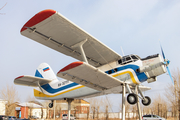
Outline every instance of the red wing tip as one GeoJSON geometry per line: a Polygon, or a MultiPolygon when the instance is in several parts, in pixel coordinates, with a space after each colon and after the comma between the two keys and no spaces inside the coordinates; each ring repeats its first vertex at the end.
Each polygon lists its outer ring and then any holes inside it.
{"type": "Polygon", "coordinates": [[[23,75],[21,76],[20,76],[14,79],[18,79],[24,77],[24,75],[23,75]]]}
{"type": "Polygon", "coordinates": [[[40,12],[35,15],[27,22],[26,23],[22,28],[20,32],[21,32],[27,29],[27,27],[31,27],[44,20],[52,15],[56,13],[56,11],[51,9],[47,9],[45,10],[44,10],[40,12]]]}
{"type": "Polygon", "coordinates": [[[57,74],[60,74],[58,73],[63,72],[76,67],[83,64],[83,62],[79,61],[78,62],[74,62],[61,69],[57,74]]]}

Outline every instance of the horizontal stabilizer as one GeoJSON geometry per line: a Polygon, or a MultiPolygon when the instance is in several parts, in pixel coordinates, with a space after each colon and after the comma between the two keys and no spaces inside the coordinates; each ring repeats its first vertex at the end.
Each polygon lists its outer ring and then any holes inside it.
{"type": "Polygon", "coordinates": [[[41,85],[51,82],[52,80],[42,78],[31,76],[22,76],[15,78],[14,81],[15,84],[20,85],[29,86],[34,87],[38,87],[38,84],[41,85]]]}
{"type": "Polygon", "coordinates": [[[122,84],[122,81],[119,80],[94,67],[93,66],[83,62],[78,61],[80,62],[74,62],[70,64],[62,69],[57,73],[57,76],[71,81],[77,83],[81,84],[94,89],[97,90],[101,91],[106,90],[111,88],[116,87],[122,84]]]}

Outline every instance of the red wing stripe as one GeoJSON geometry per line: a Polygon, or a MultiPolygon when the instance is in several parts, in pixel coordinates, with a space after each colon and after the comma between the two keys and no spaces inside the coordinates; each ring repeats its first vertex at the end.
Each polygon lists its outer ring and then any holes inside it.
{"type": "Polygon", "coordinates": [[[38,13],[34,16],[27,22],[26,23],[23,27],[22,26],[21,32],[27,29],[26,27],[31,27],[37,24],[46,19],[52,15],[56,13],[56,11],[49,9],[45,10],[44,10],[38,13]]]}
{"type": "Polygon", "coordinates": [[[20,76],[14,79],[18,79],[24,77],[24,75],[22,76],[20,76]]]}
{"type": "Polygon", "coordinates": [[[83,62],[79,61],[78,62],[74,62],[68,65],[59,71],[57,74],[61,72],[63,72],[76,67],[83,64],[83,62]]]}

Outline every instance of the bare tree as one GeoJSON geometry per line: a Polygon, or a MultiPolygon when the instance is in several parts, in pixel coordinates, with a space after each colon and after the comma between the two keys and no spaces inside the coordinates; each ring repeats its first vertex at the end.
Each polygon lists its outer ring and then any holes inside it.
{"type": "Polygon", "coordinates": [[[30,102],[31,101],[36,101],[36,98],[33,96],[28,96],[26,99],[26,101],[30,102]]]}
{"type": "Polygon", "coordinates": [[[108,119],[108,115],[110,110],[112,110],[112,105],[113,105],[112,103],[107,96],[102,97],[92,98],[86,99],[90,104],[90,109],[91,107],[90,112],[91,114],[92,112],[92,115],[93,119],[97,118],[98,120],[99,116],[99,112],[100,113],[104,112],[104,115],[106,119],[108,119]]]}
{"type": "Polygon", "coordinates": [[[180,92],[180,71],[177,67],[177,70],[175,70],[171,73],[173,73],[172,76],[172,77],[174,81],[174,85],[172,84],[168,84],[166,88],[165,89],[166,92],[164,93],[170,105],[169,106],[171,109],[174,117],[177,116],[178,110],[178,101],[179,97],[180,97],[178,93],[180,92]]]}
{"type": "Polygon", "coordinates": [[[11,86],[7,84],[6,87],[2,88],[0,92],[0,94],[1,98],[7,101],[6,106],[6,112],[5,110],[6,115],[10,116],[10,115],[14,116],[15,114],[15,110],[16,104],[14,103],[19,101],[19,99],[18,93],[16,89],[12,84],[11,86]]]}
{"type": "Polygon", "coordinates": [[[43,105],[46,109],[46,119],[50,118],[49,115],[50,117],[49,110],[50,109],[49,106],[50,101],[45,101],[41,103],[43,104],[43,105]]]}
{"type": "MultiPolygon", "coordinates": [[[[87,100],[90,104],[90,114],[91,112],[93,116],[92,116],[94,120],[95,118],[95,114],[99,112],[97,112],[98,110],[98,106],[99,108],[101,104],[102,106],[101,99],[99,98],[88,98],[87,100]]],[[[98,116],[98,115],[97,114],[97,116],[98,116]]]]}
{"type": "MultiPolygon", "coordinates": [[[[129,110],[133,110],[130,108],[134,106],[131,106],[126,100],[125,104],[125,109],[126,107],[125,112],[125,116],[126,118],[127,114],[129,119],[129,112],[133,112],[129,110]]],[[[122,105],[120,102],[119,107],[121,109],[119,109],[121,112],[122,105]]],[[[136,106],[134,105],[135,106],[134,109],[136,109],[136,106]]],[[[136,112],[135,110],[134,112],[136,112]]]]}
{"type": "MultiPolygon", "coordinates": [[[[28,114],[28,118],[31,118],[32,116],[33,105],[31,104],[29,104],[28,109],[29,107],[28,114]]],[[[35,103],[33,102],[36,101],[36,98],[33,96],[28,96],[26,99],[27,102],[35,103]]]]}
{"type": "Polygon", "coordinates": [[[56,109],[55,107],[56,115],[57,116],[61,117],[61,104],[56,104],[56,109]]]}

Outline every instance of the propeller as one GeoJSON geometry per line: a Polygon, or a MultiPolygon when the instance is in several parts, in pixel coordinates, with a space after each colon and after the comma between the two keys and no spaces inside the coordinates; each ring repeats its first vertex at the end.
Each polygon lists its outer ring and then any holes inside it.
{"type": "Polygon", "coordinates": [[[171,74],[168,66],[170,62],[169,60],[165,58],[165,54],[164,54],[161,44],[160,47],[161,45],[161,50],[164,61],[164,65],[166,65],[166,68],[170,77],[173,84],[174,86],[174,81],[171,74]]]}

